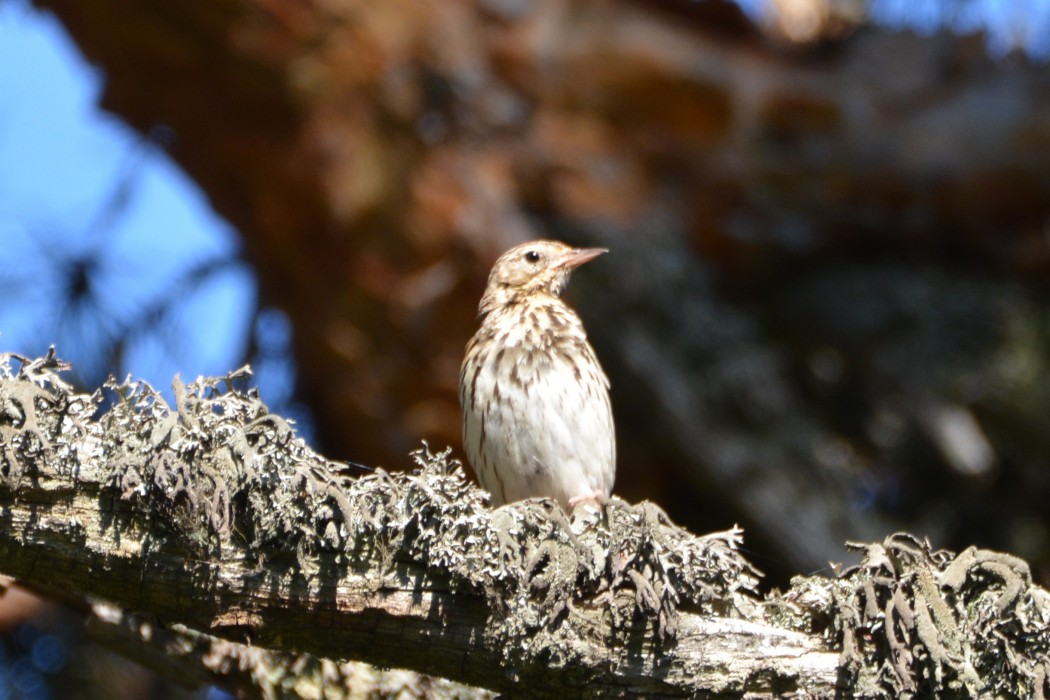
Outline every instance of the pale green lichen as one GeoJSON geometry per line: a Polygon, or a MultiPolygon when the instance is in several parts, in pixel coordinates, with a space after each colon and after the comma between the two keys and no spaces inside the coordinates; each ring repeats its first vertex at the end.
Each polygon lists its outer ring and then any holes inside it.
{"type": "Polygon", "coordinates": [[[843,571],[837,580],[798,578],[782,598],[811,613],[812,629],[825,629],[830,646],[842,648],[843,687],[850,688],[850,697],[879,699],[921,697],[958,698],[1040,698],[1050,690],[1050,593],[1033,584],[1028,565],[1014,556],[970,547],[960,554],[933,549],[928,542],[900,532],[881,543],[852,545],[866,554],[860,564],[843,571]]]}
{"type": "Polygon", "coordinates": [[[551,501],[535,500],[490,510],[484,493],[472,485],[448,449],[435,454],[426,447],[412,455],[418,468],[414,473],[370,472],[322,458],[301,440],[290,423],[268,411],[254,390],[243,388],[248,370],[184,384],[176,377],[174,407],[144,381],[106,382],[106,395],[76,396],[57,375],[66,367],[53,358],[42,365],[24,361],[18,376],[7,369],[3,385],[10,407],[5,413],[26,417],[8,422],[9,478],[31,463],[47,469],[53,460],[29,460],[28,442],[46,451],[68,441],[53,428],[36,429],[73,405],[82,407],[73,419],[81,438],[90,431],[93,449],[76,453],[128,507],[123,518],[146,520],[151,537],[214,556],[231,547],[272,566],[292,565],[311,573],[322,560],[336,578],[352,570],[382,576],[406,561],[444,579],[453,589],[483,595],[491,613],[487,633],[492,643],[520,643],[526,660],[568,665],[577,646],[559,643],[582,628],[595,646],[625,643],[629,636],[649,635],[659,643],[673,643],[679,610],[728,612],[754,588],[758,574],[738,552],[739,530],[698,537],[676,526],[653,503],[631,505],[615,498],[573,520],[551,501]],[[41,419],[24,407],[30,395],[47,406],[41,419]],[[586,625],[566,625],[570,616],[587,619],[586,625]],[[108,406],[99,417],[90,418],[101,400],[108,406]]]}

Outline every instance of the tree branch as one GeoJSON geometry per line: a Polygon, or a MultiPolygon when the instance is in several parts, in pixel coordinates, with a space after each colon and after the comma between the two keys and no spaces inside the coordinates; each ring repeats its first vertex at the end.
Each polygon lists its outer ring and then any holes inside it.
{"type": "MultiPolygon", "coordinates": [[[[309,450],[285,421],[269,413],[253,392],[237,389],[246,372],[184,385],[176,377],[174,409],[144,383],[106,384],[107,393],[75,394],[58,376],[67,367],[51,354],[35,361],[8,355],[0,365],[0,570],[32,585],[103,598],[125,610],[143,611],[185,638],[203,634],[263,648],[285,662],[301,654],[400,667],[528,697],[598,696],[759,697],[794,692],[825,698],[846,687],[873,695],[936,683],[979,693],[1004,684],[1041,692],[1049,669],[1042,653],[1050,642],[1050,595],[1033,585],[1025,563],[1006,556],[971,549],[956,558],[902,535],[868,547],[865,562],[839,579],[799,578],[787,593],[760,600],[753,594],[758,574],[738,552],[739,530],[697,537],[673,525],[653,504],[631,505],[616,499],[569,519],[555,504],[538,500],[491,510],[446,453],[418,452],[419,472],[392,476],[380,470],[360,478],[309,450]]],[[[209,677],[223,678],[184,645],[164,652],[199,659],[209,677]]],[[[243,669],[226,678],[233,685],[259,682],[243,669]]],[[[301,671],[337,668],[315,660],[301,671]]]]}
{"type": "Polygon", "coordinates": [[[170,680],[192,689],[199,689],[211,685],[223,686],[243,698],[325,698],[329,700],[375,695],[403,698],[467,698],[481,700],[492,697],[490,692],[406,671],[382,670],[360,662],[335,662],[310,655],[268,650],[220,639],[177,625],[166,629],[141,615],[130,614],[106,603],[95,603],[86,621],[86,631],[90,638],[170,680]]]}

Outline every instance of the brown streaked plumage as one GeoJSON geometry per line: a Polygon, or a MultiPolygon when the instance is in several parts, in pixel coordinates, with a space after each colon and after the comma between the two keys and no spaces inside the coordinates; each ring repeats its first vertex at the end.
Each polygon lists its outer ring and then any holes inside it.
{"type": "Polygon", "coordinates": [[[531,497],[549,496],[567,508],[583,500],[610,495],[615,475],[615,436],[606,377],[586,337],[580,317],[559,298],[573,269],[607,251],[599,248],[577,249],[556,241],[533,241],[508,250],[495,263],[479,306],[481,326],[468,344],[460,375],[460,400],[462,409],[464,449],[481,485],[491,493],[494,506],[531,497]]]}

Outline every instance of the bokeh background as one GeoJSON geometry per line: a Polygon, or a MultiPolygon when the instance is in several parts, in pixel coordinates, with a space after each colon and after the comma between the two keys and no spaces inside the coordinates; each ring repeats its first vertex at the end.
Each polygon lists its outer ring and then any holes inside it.
{"type": "MultiPolygon", "coordinates": [[[[653,500],[695,532],[743,525],[756,562],[775,585],[846,559],[845,540],[877,540],[901,528],[957,550],[972,544],[1014,552],[1031,562],[1037,581],[1050,582],[1050,284],[1050,0],[444,0],[212,0],[206,3],[99,0],[0,0],[0,350],[39,355],[54,343],[85,389],[127,372],[167,388],[173,375],[222,374],[250,361],[264,398],[328,457],[403,470],[421,440],[459,450],[458,367],[490,264],[504,248],[528,238],[551,237],[613,251],[575,275],[568,297],[583,317],[612,382],[619,443],[618,495],[653,500]]],[[[0,697],[64,697],[73,681],[77,694],[138,697],[179,693],[87,646],[68,616],[23,596],[3,602],[0,697]]]]}

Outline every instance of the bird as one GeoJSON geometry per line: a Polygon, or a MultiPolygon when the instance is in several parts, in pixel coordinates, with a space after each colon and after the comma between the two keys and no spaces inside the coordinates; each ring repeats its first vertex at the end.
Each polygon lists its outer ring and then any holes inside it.
{"type": "Polygon", "coordinates": [[[537,240],[513,247],[495,261],[479,306],[480,327],[467,345],[460,372],[459,385],[464,450],[482,488],[490,493],[493,507],[534,497],[549,497],[569,511],[582,502],[597,501],[612,494],[616,464],[616,443],[608,380],[588,339],[580,316],[560,298],[574,269],[609,251],[604,248],[575,248],[559,241],[537,240]]]}

